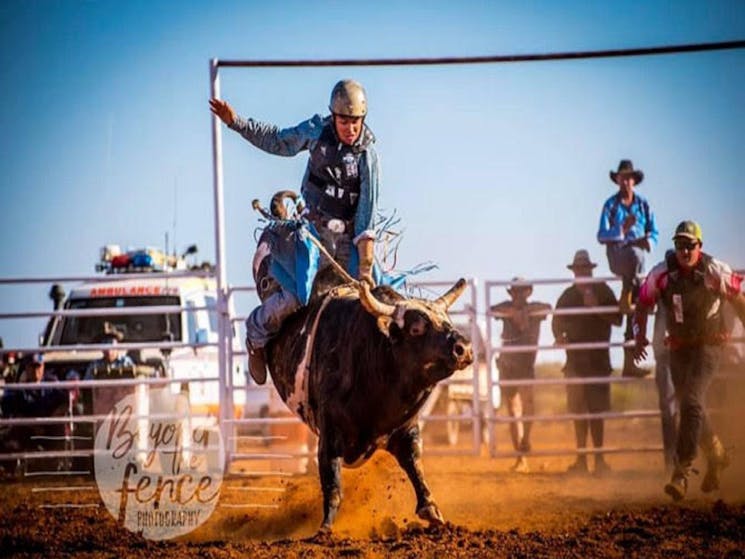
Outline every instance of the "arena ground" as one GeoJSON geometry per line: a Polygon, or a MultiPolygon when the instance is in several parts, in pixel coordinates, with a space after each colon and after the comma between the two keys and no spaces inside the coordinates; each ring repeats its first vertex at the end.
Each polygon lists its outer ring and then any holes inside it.
{"type": "MultiPolygon", "coordinates": [[[[422,526],[415,517],[413,490],[392,458],[381,452],[360,469],[343,471],[345,497],[332,536],[314,537],[322,516],[319,483],[313,474],[286,477],[238,475],[224,481],[219,504],[207,522],[191,534],[174,541],[153,542],[118,527],[105,508],[39,508],[53,503],[100,504],[93,479],[4,481],[0,487],[3,514],[0,518],[0,549],[3,555],[14,557],[244,557],[413,557],[745,557],[745,456],[735,453],[733,465],[725,472],[721,491],[704,497],[699,490],[700,476],[694,478],[689,500],[673,505],[661,490],[665,479],[661,457],[658,453],[609,456],[613,471],[603,477],[564,474],[572,456],[531,458],[531,474],[509,473],[510,460],[488,458],[483,451],[481,456],[429,456],[424,460],[428,480],[448,524],[439,530],[422,526]],[[73,491],[37,492],[35,486],[83,485],[89,489],[73,491]],[[233,508],[229,505],[273,505],[278,508],[233,508]],[[261,487],[283,491],[260,492],[247,489],[261,487]]],[[[609,422],[608,440],[653,436],[657,424],[642,420],[620,424],[609,422]]],[[[536,427],[537,440],[566,440],[568,425],[546,424],[536,427]]],[[[250,464],[238,465],[237,471],[249,472],[250,464]]]]}

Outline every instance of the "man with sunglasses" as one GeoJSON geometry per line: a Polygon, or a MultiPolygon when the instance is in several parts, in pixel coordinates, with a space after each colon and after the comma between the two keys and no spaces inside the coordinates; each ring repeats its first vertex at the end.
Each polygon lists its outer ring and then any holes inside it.
{"type": "Polygon", "coordinates": [[[704,404],[706,390],[718,368],[724,345],[728,338],[722,314],[723,298],[731,303],[741,321],[745,324],[745,296],[741,291],[743,277],[733,272],[730,266],[702,252],[702,230],[695,221],[683,221],[677,227],[673,238],[675,250],[666,252],[665,260],[654,267],[642,284],[634,318],[635,344],[634,356],[637,361],[646,357],[646,324],[648,314],[658,302],[665,307],[671,372],[679,408],[680,421],[675,452],[675,465],[670,482],[665,485],[665,492],[677,501],[685,496],[693,461],[699,444],[706,458],[707,468],[700,489],[706,493],[719,488],[721,471],[729,464],[729,457],[721,442],[713,432],[704,404]]]}
{"type": "MultiPolygon", "coordinates": [[[[210,100],[211,111],[233,130],[259,149],[275,155],[292,156],[307,149],[310,156],[302,182],[301,193],[308,211],[307,217],[317,230],[324,246],[333,257],[353,275],[373,285],[374,221],[377,211],[379,172],[378,156],[373,146],[376,138],[365,123],[367,112],[366,92],[359,82],[352,80],[341,80],[333,87],[329,104],[330,116],[317,115],[293,127],[280,129],[274,125],[240,117],[226,101],[214,98],[210,100]]],[[[302,306],[296,295],[281,288],[253,311],[246,322],[250,372],[257,384],[264,384],[266,377],[265,345],[279,332],[283,320],[302,306]]]]}

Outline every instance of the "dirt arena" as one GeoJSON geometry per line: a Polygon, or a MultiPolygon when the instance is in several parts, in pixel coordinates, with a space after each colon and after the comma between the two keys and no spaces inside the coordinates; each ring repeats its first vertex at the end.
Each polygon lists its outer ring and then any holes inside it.
{"type": "MultiPolygon", "coordinates": [[[[480,456],[427,456],[424,468],[435,497],[449,524],[434,530],[419,524],[414,513],[414,492],[392,458],[381,452],[360,469],[343,471],[344,499],[332,536],[314,537],[321,520],[320,488],[314,474],[276,477],[236,476],[224,481],[217,509],[203,526],[181,539],[158,542],[147,540],[118,527],[103,505],[93,508],[39,508],[53,503],[100,504],[94,481],[88,478],[21,482],[5,480],[0,487],[0,551],[8,557],[254,557],[410,557],[745,557],[745,460],[741,452],[725,472],[721,491],[704,497],[698,489],[701,476],[694,477],[688,500],[675,506],[661,490],[665,479],[661,457],[658,453],[612,455],[608,459],[614,471],[604,476],[573,476],[563,473],[573,457],[532,457],[530,474],[509,473],[510,460],[480,456]],[[35,487],[86,486],[78,491],[38,492],[35,487]],[[249,504],[278,508],[230,507],[249,504]],[[258,487],[269,488],[270,492],[254,491],[258,487]]],[[[652,435],[657,427],[654,421],[641,420],[622,424],[608,422],[608,437],[610,441],[652,435]]],[[[571,435],[570,425],[548,424],[536,427],[536,441],[564,440],[571,435]]]]}

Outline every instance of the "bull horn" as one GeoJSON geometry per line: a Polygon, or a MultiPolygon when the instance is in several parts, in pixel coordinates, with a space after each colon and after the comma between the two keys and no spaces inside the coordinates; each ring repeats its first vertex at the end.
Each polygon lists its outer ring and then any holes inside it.
{"type": "Polygon", "coordinates": [[[270,210],[273,216],[279,219],[286,219],[288,218],[286,209],[284,203],[285,198],[289,198],[293,203],[297,203],[298,196],[294,191],[286,190],[281,190],[274,194],[270,203],[270,210]]]}
{"type": "Polygon", "coordinates": [[[272,215],[262,207],[261,202],[257,199],[252,200],[252,208],[259,213],[266,219],[270,220],[274,219],[272,215]]]}
{"type": "Polygon", "coordinates": [[[365,281],[360,281],[357,285],[361,303],[365,310],[374,316],[379,317],[385,316],[392,317],[396,311],[396,307],[380,301],[375,298],[371,293],[369,285],[365,281]]]}
{"type": "Polygon", "coordinates": [[[443,310],[446,310],[455,302],[465,289],[467,285],[465,279],[461,278],[448,291],[433,302],[433,305],[439,307],[443,310]]]}

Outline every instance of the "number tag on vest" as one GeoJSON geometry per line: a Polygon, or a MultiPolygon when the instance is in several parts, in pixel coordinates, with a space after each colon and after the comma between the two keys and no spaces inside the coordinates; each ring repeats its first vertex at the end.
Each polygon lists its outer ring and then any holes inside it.
{"type": "Polygon", "coordinates": [[[353,178],[358,176],[358,172],[357,161],[352,153],[348,153],[343,156],[342,160],[344,165],[347,178],[353,178]]]}
{"type": "Polygon", "coordinates": [[[672,297],[673,309],[675,321],[677,323],[683,323],[683,303],[681,294],[673,294],[672,297]]]}

